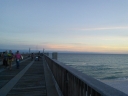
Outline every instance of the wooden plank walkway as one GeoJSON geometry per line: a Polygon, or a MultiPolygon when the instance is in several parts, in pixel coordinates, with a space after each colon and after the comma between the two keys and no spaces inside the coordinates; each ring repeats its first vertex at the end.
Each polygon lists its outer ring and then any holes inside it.
{"type": "Polygon", "coordinates": [[[50,81],[51,82],[47,82],[45,78],[47,78],[48,81],[48,79],[47,77],[51,75],[48,75],[48,71],[44,72],[44,65],[42,60],[38,61],[32,61],[29,59],[28,59],[25,61],[20,63],[20,69],[16,69],[16,66],[13,66],[12,69],[13,70],[3,69],[1,66],[0,71],[0,96],[53,96],[53,94],[52,95],[48,93],[47,95],[47,91],[51,93],[53,93],[55,94],[54,96],[58,96],[57,92],[53,83],[53,81],[51,85],[45,85],[52,82],[50,81]],[[47,87],[51,87],[54,89],[52,90],[51,91],[51,92],[47,89],[51,89],[49,88],[47,87]]]}

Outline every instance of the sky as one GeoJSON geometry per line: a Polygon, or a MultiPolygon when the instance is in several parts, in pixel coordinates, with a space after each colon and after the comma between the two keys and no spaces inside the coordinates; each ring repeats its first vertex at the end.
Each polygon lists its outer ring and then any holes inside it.
{"type": "Polygon", "coordinates": [[[56,51],[77,52],[89,52],[112,53],[124,53],[128,54],[128,0],[0,0],[0,49],[5,49],[28,50],[29,48],[32,50],[41,50],[45,49],[47,51],[56,51]]]}

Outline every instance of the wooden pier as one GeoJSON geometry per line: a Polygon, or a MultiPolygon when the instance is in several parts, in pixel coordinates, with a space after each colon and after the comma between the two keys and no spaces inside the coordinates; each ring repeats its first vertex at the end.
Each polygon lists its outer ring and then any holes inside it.
{"type": "Polygon", "coordinates": [[[44,55],[40,61],[31,60],[30,58],[26,58],[20,62],[20,69],[16,69],[16,65],[14,61],[13,63],[12,70],[8,70],[7,68],[4,68],[4,66],[0,65],[0,96],[128,96],[128,94],[126,94],[122,92],[95,79],[63,63],[44,55]]]}
{"type": "Polygon", "coordinates": [[[48,68],[47,67],[45,63],[42,59],[39,61],[31,61],[30,58],[24,59],[26,60],[21,61],[20,65],[20,69],[16,69],[15,62],[13,64],[12,70],[10,70],[6,68],[3,67],[5,66],[0,65],[0,96],[53,96],[54,93],[54,96],[58,96],[58,94],[54,85],[54,82],[48,68]]]}

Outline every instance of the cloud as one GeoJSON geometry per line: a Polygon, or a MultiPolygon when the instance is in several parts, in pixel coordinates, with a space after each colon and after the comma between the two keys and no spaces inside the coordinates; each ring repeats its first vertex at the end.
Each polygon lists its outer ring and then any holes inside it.
{"type": "Polygon", "coordinates": [[[83,31],[90,30],[90,31],[97,30],[116,30],[117,29],[128,30],[128,26],[122,26],[118,27],[103,27],[91,28],[76,28],[73,30],[79,30],[83,31]]]}

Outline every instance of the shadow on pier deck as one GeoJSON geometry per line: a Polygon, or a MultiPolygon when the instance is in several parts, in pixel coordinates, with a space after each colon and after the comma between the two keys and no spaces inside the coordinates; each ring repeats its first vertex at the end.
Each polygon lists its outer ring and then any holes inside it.
{"type": "Polygon", "coordinates": [[[53,96],[54,93],[54,96],[58,96],[58,94],[54,85],[54,82],[51,74],[46,64],[47,63],[42,61],[44,60],[36,61],[32,61],[29,59],[27,59],[20,63],[20,69],[16,69],[15,64],[13,64],[12,70],[4,69],[4,67],[2,66],[0,66],[0,96],[53,96]]]}

